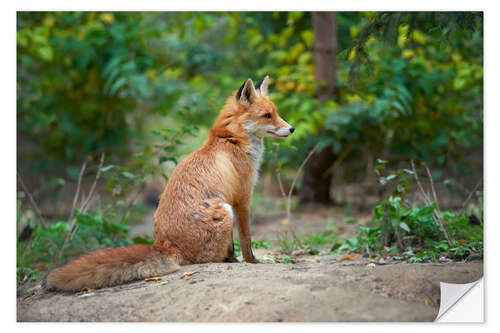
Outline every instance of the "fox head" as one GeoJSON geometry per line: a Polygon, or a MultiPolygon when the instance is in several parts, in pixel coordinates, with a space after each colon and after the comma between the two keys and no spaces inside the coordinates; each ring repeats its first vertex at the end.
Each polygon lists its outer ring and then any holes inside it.
{"type": "Polygon", "coordinates": [[[280,138],[285,138],[294,132],[294,127],[291,126],[278,115],[277,108],[267,95],[269,81],[269,77],[266,76],[254,86],[252,80],[248,79],[244,82],[235,95],[231,96],[216,121],[216,125],[226,128],[234,132],[245,131],[248,136],[253,135],[261,138],[266,136],[280,138]]]}

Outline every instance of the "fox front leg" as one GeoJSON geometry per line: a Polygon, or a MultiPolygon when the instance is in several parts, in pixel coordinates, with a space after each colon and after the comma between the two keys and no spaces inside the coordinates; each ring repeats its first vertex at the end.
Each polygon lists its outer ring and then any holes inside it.
{"type": "Polygon", "coordinates": [[[232,235],[231,236],[231,242],[228,247],[228,255],[224,260],[224,262],[230,263],[239,262],[239,260],[235,258],[234,241],[232,235]]]}
{"type": "Polygon", "coordinates": [[[243,257],[247,263],[256,263],[258,262],[254,256],[251,247],[250,223],[249,214],[249,205],[244,205],[242,206],[237,206],[236,210],[238,218],[238,224],[240,240],[240,246],[242,253],[243,257]]]}

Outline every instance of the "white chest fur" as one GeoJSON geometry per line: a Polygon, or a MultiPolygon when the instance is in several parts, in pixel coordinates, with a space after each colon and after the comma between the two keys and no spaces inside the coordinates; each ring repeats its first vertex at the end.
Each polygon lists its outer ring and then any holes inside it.
{"type": "Polygon", "coordinates": [[[263,139],[255,135],[250,134],[249,136],[250,146],[246,152],[254,167],[255,171],[254,175],[253,186],[255,186],[258,180],[259,176],[259,171],[262,161],[264,149],[263,139]]]}

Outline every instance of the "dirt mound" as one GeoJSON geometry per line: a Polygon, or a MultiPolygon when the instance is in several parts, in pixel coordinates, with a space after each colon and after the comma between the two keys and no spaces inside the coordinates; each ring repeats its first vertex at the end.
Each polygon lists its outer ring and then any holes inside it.
{"type": "MultiPolygon", "coordinates": [[[[483,261],[463,263],[423,264],[406,264],[394,263],[382,265],[372,263],[366,258],[357,258],[352,261],[343,261],[340,255],[313,256],[305,255],[296,258],[297,264],[281,264],[266,262],[254,265],[245,263],[209,264],[184,266],[177,272],[152,282],[141,281],[116,287],[74,294],[37,291],[34,295],[17,297],[17,321],[151,321],[184,322],[188,321],[229,322],[283,321],[292,322],[325,321],[433,321],[438,313],[440,293],[439,282],[458,283],[467,283],[478,280],[483,274],[483,261]]],[[[257,257],[262,257],[267,251],[255,251],[257,257]]]]}

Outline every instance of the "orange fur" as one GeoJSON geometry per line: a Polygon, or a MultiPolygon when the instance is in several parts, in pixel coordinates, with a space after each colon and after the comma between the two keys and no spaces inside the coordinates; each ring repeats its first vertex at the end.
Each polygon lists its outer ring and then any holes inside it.
{"type": "Polygon", "coordinates": [[[264,88],[260,91],[255,89],[251,80],[247,80],[240,90],[244,95],[239,99],[234,94],[228,98],[205,142],[177,165],[170,177],[153,218],[155,222],[154,234],[155,246],[135,245],[118,248],[98,250],[85,255],[52,272],[45,281],[49,287],[64,290],[76,290],[84,288],[99,288],[147,277],[146,275],[166,274],[177,269],[177,264],[220,262],[234,257],[232,236],[233,222],[238,221],[242,253],[247,262],[256,263],[251,248],[249,209],[253,187],[255,183],[262,152],[262,137],[267,135],[283,137],[294,131],[277,113],[277,108],[266,95],[267,89],[267,76],[263,81],[264,88]]]}

